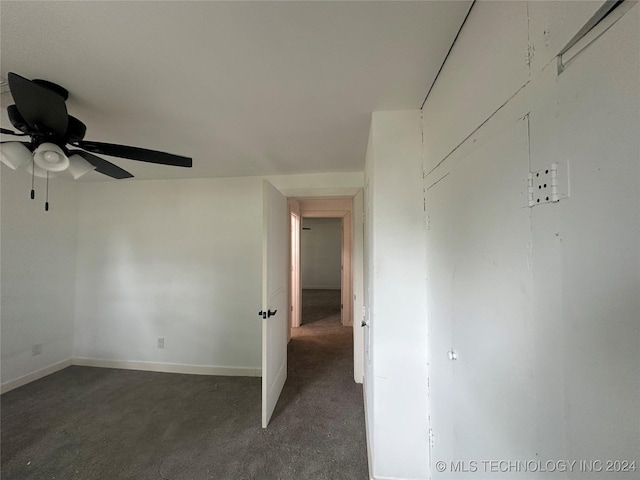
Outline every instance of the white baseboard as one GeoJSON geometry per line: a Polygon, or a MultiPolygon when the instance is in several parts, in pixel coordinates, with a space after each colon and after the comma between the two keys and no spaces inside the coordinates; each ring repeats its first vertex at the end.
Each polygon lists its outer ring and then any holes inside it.
{"type": "Polygon", "coordinates": [[[149,371],[168,373],[173,373],[207,375],[234,376],[261,377],[261,368],[211,366],[140,362],[106,360],[83,358],[72,358],[57,363],[28,374],[0,385],[0,395],[73,365],[93,367],[123,369],[149,371]]]}
{"type": "Polygon", "coordinates": [[[125,361],[96,359],[86,358],[72,358],[72,364],[79,366],[136,370],[169,373],[208,375],[233,376],[261,377],[261,368],[237,367],[211,366],[147,362],[125,361]]]}
{"type": "Polygon", "coordinates": [[[17,388],[54,373],[72,365],[72,359],[67,359],[36,371],[13,380],[4,383],[0,385],[0,393],[3,394],[17,388]]]}

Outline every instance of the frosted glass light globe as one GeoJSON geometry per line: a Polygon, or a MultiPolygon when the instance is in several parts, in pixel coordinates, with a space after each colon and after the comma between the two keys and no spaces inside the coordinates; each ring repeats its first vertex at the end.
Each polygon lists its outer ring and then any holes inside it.
{"type": "Polygon", "coordinates": [[[19,142],[7,142],[0,145],[0,161],[12,169],[16,170],[26,165],[31,161],[32,155],[30,151],[26,146],[19,142]]]}
{"type": "Polygon", "coordinates": [[[45,161],[49,163],[56,164],[60,162],[60,156],[55,152],[51,151],[47,151],[43,153],[43,157],[45,161]]]}
{"type": "Polygon", "coordinates": [[[52,143],[43,143],[38,146],[34,152],[34,160],[37,166],[47,171],[54,172],[59,172],[68,168],[69,164],[69,160],[60,147],[52,143]]]}

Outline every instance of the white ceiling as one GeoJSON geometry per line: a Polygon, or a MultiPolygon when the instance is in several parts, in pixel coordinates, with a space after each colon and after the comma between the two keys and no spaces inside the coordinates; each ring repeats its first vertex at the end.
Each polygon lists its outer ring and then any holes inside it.
{"type": "MultiPolygon", "coordinates": [[[[68,111],[88,125],[85,139],[145,147],[193,157],[193,169],[152,165],[128,160],[107,158],[140,178],[212,177],[296,173],[359,171],[363,169],[371,112],[379,110],[419,109],[470,6],[471,1],[355,2],[316,1],[254,2],[112,2],[42,2],[4,1],[0,2],[0,75],[5,79],[10,70],[30,79],[41,78],[58,83],[69,90],[68,111]]],[[[101,174],[91,173],[87,180],[106,180],[101,174]]],[[[11,128],[3,108],[2,126],[11,128]]],[[[3,107],[12,99],[3,94],[3,107]]]]}

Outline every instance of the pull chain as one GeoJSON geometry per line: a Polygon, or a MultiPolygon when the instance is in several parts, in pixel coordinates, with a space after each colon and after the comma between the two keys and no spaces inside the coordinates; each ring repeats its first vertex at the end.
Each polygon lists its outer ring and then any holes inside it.
{"type": "Polygon", "coordinates": [[[49,194],[49,172],[47,169],[46,186],[46,192],[45,207],[45,211],[49,211],[48,192],[49,194]]]}
{"type": "Polygon", "coordinates": [[[32,159],[32,178],[31,191],[30,196],[32,200],[35,198],[34,180],[35,174],[35,162],[33,158],[32,159]]]}

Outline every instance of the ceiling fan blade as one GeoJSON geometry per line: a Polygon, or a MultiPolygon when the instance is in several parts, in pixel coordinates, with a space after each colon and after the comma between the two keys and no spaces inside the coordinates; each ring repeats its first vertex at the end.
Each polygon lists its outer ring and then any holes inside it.
{"type": "Polygon", "coordinates": [[[26,134],[22,133],[18,133],[8,129],[0,128],[0,133],[8,135],[17,136],[26,136],[26,134]]]}
{"type": "Polygon", "coordinates": [[[75,145],[90,152],[151,163],[184,167],[192,167],[192,158],[181,156],[158,151],[151,150],[135,147],[88,141],[79,141],[75,145]]]}
{"type": "Polygon", "coordinates": [[[42,133],[53,133],[61,137],[66,134],[68,123],[68,115],[64,98],[57,93],[47,88],[41,84],[35,83],[12,72],[8,72],[8,80],[11,93],[20,114],[31,128],[42,133]]]}
{"type": "Polygon", "coordinates": [[[88,152],[80,150],[69,151],[69,156],[76,154],[79,155],[96,167],[96,171],[103,174],[116,179],[133,178],[132,174],[112,163],[88,152]]]}

